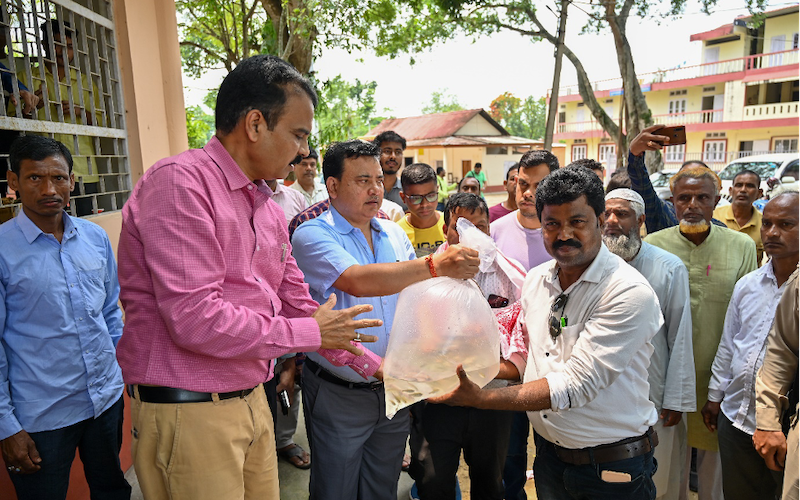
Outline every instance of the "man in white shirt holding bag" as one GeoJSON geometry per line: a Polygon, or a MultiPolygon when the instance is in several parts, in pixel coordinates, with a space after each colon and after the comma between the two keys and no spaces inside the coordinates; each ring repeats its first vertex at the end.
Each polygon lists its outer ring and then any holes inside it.
{"type": "Polygon", "coordinates": [[[488,409],[526,411],[537,434],[534,473],[539,498],[566,499],[589,496],[594,499],[655,499],[653,450],[658,440],[652,429],[658,418],[654,404],[649,400],[648,367],[653,348],[650,341],[664,322],[657,299],[647,280],[601,243],[605,206],[602,182],[586,169],[560,169],[543,179],[536,190],[536,207],[542,226],[545,248],[555,258],[529,271],[522,292],[520,320],[528,335],[528,359],[522,385],[480,390],[459,367],[460,386],[450,394],[429,401],[488,409]]]}

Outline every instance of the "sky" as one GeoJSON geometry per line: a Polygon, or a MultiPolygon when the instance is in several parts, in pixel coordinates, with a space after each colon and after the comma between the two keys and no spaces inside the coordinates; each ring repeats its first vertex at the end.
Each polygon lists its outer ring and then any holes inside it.
{"type": "MultiPolygon", "coordinates": [[[[415,64],[411,65],[409,56],[400,56],[395,59],[375,56],[369,52],[348,53],[340,49],[324,49],[313,68],[322,82],[341,74],[346,81],[376,81],[376,86],[377,115],[399,117],[418,116],[434,91],[443,91],[454,96],[463,107],[489,109],[492,100],[507,91],[520,98],[545,96],[552,83],[554,63],[554,46],[547,42],[532,43],[528,38],[509,32],[501,32],[473,40],[464,36],[437,45],[430,51],[414,55],[415,64]]],[[[627,28],[637,74],[700,63],[702,42],[689,42],[690,36],[730,23],[738,16],[748,14],[743,0],[719,0],[711,15],[701,14],[699,1],[687,0],[684,16],[676,20],[663,20],[661,24],[631,15],[627,28]]],[[[594,81],[620,77],[611,31],[598,34],[579,34],[588,17],[580,9],[588,9],[588,1],[576,0],[570,8],[567,23],[566,43],[580,58],[590,79],[594,81]]],[[[184,76],[186,106],[200,104],[208,89],[218,86],[224,76],[223,71],[206,74],[200,81],[184,76]]],[[[570,61],[565,56],[562,67],[561,86],[577,84],[577,77],[570,61]]],[[[552,34],[556,31],[557,16],[541,8],[538,16],[552,34]]],[[[771,0],[768,10],[794,4],[790,2],[771,0]]]]}

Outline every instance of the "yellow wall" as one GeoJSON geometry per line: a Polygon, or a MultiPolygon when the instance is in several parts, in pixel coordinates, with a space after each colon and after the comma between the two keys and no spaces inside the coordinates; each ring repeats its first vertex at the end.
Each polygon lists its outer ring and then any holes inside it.
{"type": "Polygon", "coordinates": [[[793,34],[798,32],[798,13],[772,18],[766,19],[764,31],[764,53],[772,52],[771,47],[771,38],[776,36],[785,35],[786,43],[784,50],[791,50],[793,34]]]}
{"type": "Polygon", "coordinates": [[[705,57],[705,49],[708,48],[719,47],[719,61],[741,58],[749,54],[749,39],[746,28],[739,26],[734,26],[734,33],[739,35],[741,39],[713,45],[709,47],[705,41],[703,44],[703,50],[702,59],[704,63],[706,62],[705,57]]]}
{"type": "Polygon", "coordinates": [[[454,135],[490,136],[497,136],[502,135],[500,131],[489,123],[482,115],[477,114],[458,130],[457,130],[454,135]]]}

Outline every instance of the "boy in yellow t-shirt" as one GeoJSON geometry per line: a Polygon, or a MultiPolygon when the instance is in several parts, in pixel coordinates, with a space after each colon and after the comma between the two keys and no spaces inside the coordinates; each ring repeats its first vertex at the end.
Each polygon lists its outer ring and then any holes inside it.
{"type": "Polygon", "coordinates": [[[436,210],[438,198],[438,186],[435,172],[431,166],[423,163],[416,163],[404,168],[401,177],[402,192],[399,194],[408,208],[408,212],[398,223],[405,231],[415,249],[418,258],[433,253],[446,240],[444,232],[444,221],[442,213],[436,210]]]}

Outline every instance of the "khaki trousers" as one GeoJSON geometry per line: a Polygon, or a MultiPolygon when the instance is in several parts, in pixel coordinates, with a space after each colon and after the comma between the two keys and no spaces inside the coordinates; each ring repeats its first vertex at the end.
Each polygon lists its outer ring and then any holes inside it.
{"type": "Polygon", "coordinates": [[[798,424],[797,420],[798,416],[795,416],[787,437],[787,457],[785,463],[785,468],[783,486],[782,500],[798,500],[798,479],[799,471],[798,456],[800,453],[800,436],[798,433],[798,424]]]}
{"type": "Polygon", "coordinates": [[[137,390],[131,400],[133,433],[132,455],[135,469],[145,500],[276,500],[280,498],[273,423],[263,387],[259,386],[246,397],[220,400],[214,394],[214,401],[202,403],[162,404],[140,402],[137,390]]]}

